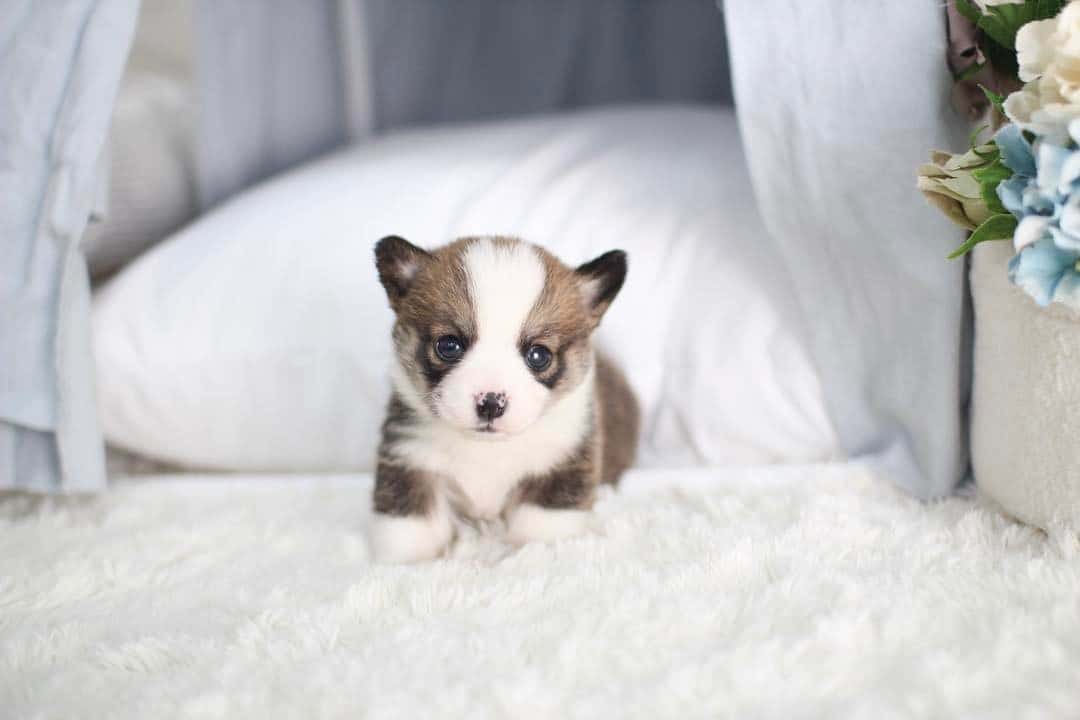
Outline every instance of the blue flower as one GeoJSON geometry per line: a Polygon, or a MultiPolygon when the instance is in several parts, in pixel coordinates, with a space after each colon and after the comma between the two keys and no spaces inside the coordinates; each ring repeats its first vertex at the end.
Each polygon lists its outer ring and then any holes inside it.
{"type": "Polygon", "coordinates": [[[996,133],[994,140],[1001,152],[1002,162],[1017,174],[1030,178],[1036,175],[1035,159],[1031,146],[1024,137],[1019,127],[1013,124],[1006,124],[996,133]]]}
{"type": "Polygon", "coordinates": [[[1080,152],[1072,142],[1068,147],[1037,138],[1032,145],[1016,125],[1006,125],[995,135],[995,142],[1000,150],[1002,162],[1015,173],[997,186],[997,193],[1003,207],[1019,221],[1013,237],[1016,253],[1009,265],[1009,279],[1043,306],[1055,301],[1080,308],[1080,152]]]}
{"type": "Polygon", "coordinates": [[[1010,280],[1028,294],[1041,306],[1045,306],[1054,301],[1063,302],[1080,308],[1080,275],[1077,271],[1076,265],[1080,254],[1060,249],[1051,238],[1045,237],[1026,247],[1011,259],[1008,271],[1010,280]]]}
{"type": "Polygon", "coordinates": [[[1023,193],[1031,178],[1019,174],[1015,174],[1008,179],[1001,182],[997,188],[997,193],[999,198],[1007,211],[1019,218],[1023,216],[1023,193]]]}

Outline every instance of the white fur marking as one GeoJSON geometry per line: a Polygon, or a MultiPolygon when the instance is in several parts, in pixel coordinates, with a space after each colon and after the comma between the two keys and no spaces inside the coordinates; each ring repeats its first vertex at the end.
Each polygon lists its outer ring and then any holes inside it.
{"type": "Polygon", "coordinates": [[[464,252],[464,261],[470,284],[470,290],[482,344],[487,337],[516,348],[521,329],[537,299],[543,290],[546,276],[542,261],[532,246],[522,243],[503,245],[484,239],[473,243],[464,252]]]}
{"type": "Polygon", "coordinates": [[[370,528],[370,541],[373,558],[379,563],[409,563],[433,559],[442,553],[452,539],[453,523],[444,502],[440,496],[432,513],[426,516],[399,517],[377,513],[373,515],[370,528]]]}
{"type": "Polygon", "coordinates": [[[477,339],[462,361],[439,386],[442,395],[439,412],[466,429],[478,426],[475,398],[489,392],[505,393],[508,402],[505,414],[494,422],[495,429],[502,432],[517,433],[534,423],[543,412],[551,392],[538,382],[526,366],[520,348],[521,331],[544,287],[546,275],[542,260],[532,246],[522,243],[500,244],[483,237],[469,245],[463,253],[463,263],[469,279],[470,296],[477,321],[477,339]]]}
{"type": "Polygon", "coordinates": [[[508,519],[507,538],[515,544],[523,544],[533,541],[545,542],[582,535],[588,527],[590,513],[582,510],[548,509],[529,504],[522,504],[512,510],[508,519]]]}
{"type": "Polygon", "coordinates": [[[409,435],[395,445],[394,452],[412,467],[453,479],[469,502],[468,513],[475,518],[495,518],[503,511],[508,494],[526,475],[544,475],[579,446],[591,420],[592,400],[595,390],[595,369],[591,367],[579,385],[552,405],[526,432],[495,439],[453,427],[437,419],[425,420],[410,428],[409,435]]]}
{"type": "Polygon", "coordinates": [[[396,263],[399,277],[406,281],[411,281],[418,271],[420,266],[416,260],[402,259],[396,263]]]}
{"type": "Polygon", "coordinates": [[[602,288],[602,282],[601,278],[587,278],[579,281],[579,287],[583,305],[588,312],[592,311],[600,295],[602,288]]]}

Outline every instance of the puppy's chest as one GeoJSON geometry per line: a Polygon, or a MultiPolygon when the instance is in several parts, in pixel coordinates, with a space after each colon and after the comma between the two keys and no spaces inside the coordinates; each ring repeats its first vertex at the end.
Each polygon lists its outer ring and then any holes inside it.
{"type": "Polygon", "coordinates": [[[444,484],[443,490],[458,509],[476,519],[492,519],[501,513],[515,488],[525,478],[542,476],[550,472],[566,454],[566,448],[540,433],[496,441],[466,439],[455,433],[435,431],[419,435],[398,448],[410,463],[441,478],[444,484]]]}

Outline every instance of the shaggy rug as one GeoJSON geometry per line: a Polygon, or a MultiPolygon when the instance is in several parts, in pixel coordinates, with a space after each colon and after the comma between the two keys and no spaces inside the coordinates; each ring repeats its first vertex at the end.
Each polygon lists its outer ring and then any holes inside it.
{"type": "Polygon", "coordinates": [[[376,718],[1021,717],[1076,717],[1080,707],[1080,544],[1073,534],[1045,534],[1010,520],[972,496],[920,505],[853,466],[684,472],[638,471],[599,504],[592,535],[558,544],[511,549],[489,536],[466,535],[448,558],[413,568],[370,565],[363,533],[370,480],[365,477],[289,479],[183,478],[121,483],[109,495],[93,500],[39,500],[18,495],[0,500],[0,716],[5,718],[288,717],[376,718]]]}

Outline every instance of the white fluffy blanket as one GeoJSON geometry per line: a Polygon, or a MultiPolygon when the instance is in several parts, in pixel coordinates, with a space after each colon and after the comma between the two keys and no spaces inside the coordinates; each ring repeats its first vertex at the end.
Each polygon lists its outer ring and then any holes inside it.
{"type": "Polygon", "coordinates": [[[214,717],[475,718],[624,717],[1003,717],[1073,715],[1080,703],[1080,548],[1074,535],[1052,536],[1014,523],[970,497],[923,506],[849,465],[761,470],[665,473],[640,471],[598,507],[594,535],[560,544],[512,550],[491,539],[466,536],[450,558],[419,567],[370,566],[363,533],[370,481],[365,477],[291,480],[184,479],[123,484],[106,497],[86,502],[9,497],[0,502],[0,710],[4,718],[214,717]]]}

